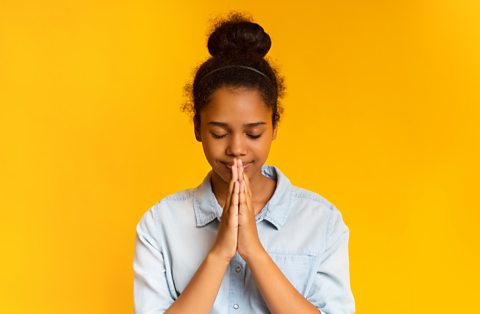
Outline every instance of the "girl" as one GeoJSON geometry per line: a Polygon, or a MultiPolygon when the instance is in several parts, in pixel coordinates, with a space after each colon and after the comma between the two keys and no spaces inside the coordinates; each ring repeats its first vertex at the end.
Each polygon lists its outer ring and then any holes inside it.
{"type": "Polygon", "coordinates": [[[165,197],[146,211],[136,226],[137,233],[133,265],[134,275],[134,305],[136,314],[171,313],[308,313],[338,314],[354,312],[354,301],[350,286],[348,251],[349,230],[336,207],[320,195],[293,185],[277,166],[264,165],[268,155],[271,143],[276,137],[281,110],[277,103],[284,90],[283,80],[264,57],[271,47],[270,37],[260,25],[235,12],[216,25],[208,40],[208,50],[212,56],[197,69],[192,87],[194,132],[197,141],[201,141],[206,158],[212,169],[197,188],[187,189],[165,197]]]}

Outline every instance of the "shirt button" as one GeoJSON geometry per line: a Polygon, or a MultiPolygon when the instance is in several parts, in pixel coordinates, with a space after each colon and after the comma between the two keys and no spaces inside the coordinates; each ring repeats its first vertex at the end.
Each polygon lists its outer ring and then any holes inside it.
{"type": "Polygon", "coordinates": [[[238,309],[239,307],[239,305],[238,304],[234,304],[233,307],[234,309],[238,309]]]}
{"type": "Polygon", "coordinates": [[[235,272],[239,273],[241,270],[241,266],[237,266],[235,269],[235,272]]]}

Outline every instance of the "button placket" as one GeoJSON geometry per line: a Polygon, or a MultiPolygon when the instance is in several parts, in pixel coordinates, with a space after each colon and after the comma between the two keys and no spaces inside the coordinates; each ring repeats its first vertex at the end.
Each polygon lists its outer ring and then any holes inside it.
{"type": "Polygon", "coordinates": [[[243,264],[244,262],[240,255],[236,252],[234,257],[231,261],[230,268],[231,279],[230,289],[229,294],[229,298],[231,301],[230,305],[234,311],[239,310],[241,301],[239,299],[243,293],[244,288],[243,283],[243,279],[241,275],[244,267],[243,264]]]}

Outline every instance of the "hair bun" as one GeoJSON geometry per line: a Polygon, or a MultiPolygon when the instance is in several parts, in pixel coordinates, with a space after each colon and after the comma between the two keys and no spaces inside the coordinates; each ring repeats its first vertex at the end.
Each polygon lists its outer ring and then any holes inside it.
{"type": "Polygon", "coordinates": [[[237,15],[226,21],[220,22],[209,36],[207,45],[210,54],[214,57],[254,56],[263,58],[271,48],[271,41],[270,37],[259,24],[247,20],[243,17],[237,15]]]}

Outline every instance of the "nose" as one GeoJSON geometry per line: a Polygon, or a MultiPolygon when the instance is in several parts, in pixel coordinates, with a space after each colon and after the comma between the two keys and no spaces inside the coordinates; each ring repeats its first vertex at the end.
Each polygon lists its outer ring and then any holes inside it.
{"type": "Polygon", "coordinates": [[[227,155],[232,157],[245,156],[247,152],[246,146],[244,142],[244,140],[241,134],[236,134],[238,135],[233,135],[231,136],[226,148],[226,153],[227,155]]]}

